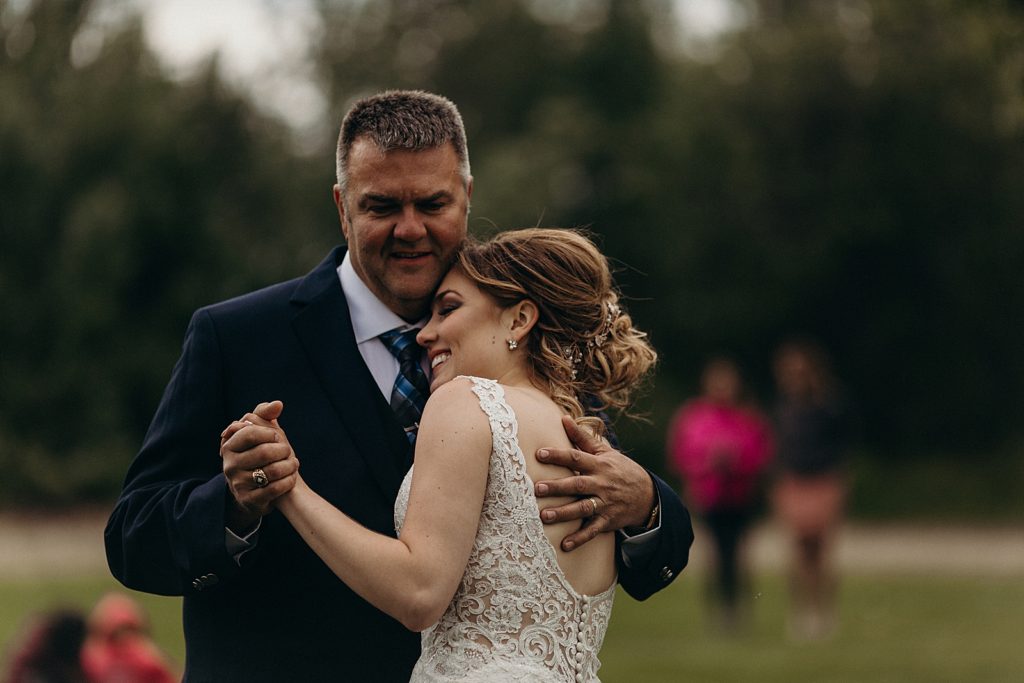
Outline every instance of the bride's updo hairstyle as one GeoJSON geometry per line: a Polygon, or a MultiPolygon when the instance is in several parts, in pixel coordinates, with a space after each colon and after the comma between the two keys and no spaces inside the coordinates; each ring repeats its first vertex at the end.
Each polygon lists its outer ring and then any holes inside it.
{"type": "Polygon", "coordinates": [[[519,346],[524,350],[535,381],[547,388],[552,398],[578,422],[601,434],[604,426],[600,419],[586,416],[596,410],[624,410],[630,405],[633,391],[655,364],[657,355],[646,339],[647,335],[634,327],[630,318],[622,308],[606,258],[590,240],[579,231],[564,229],[530,228],[500,233],[485,243],[470,239],[458,254],[456,266],[504,308],[528,298],[539,307],[539,320],[519,346]],[[585,411],[581,399],[588,402],[585,411]]]}

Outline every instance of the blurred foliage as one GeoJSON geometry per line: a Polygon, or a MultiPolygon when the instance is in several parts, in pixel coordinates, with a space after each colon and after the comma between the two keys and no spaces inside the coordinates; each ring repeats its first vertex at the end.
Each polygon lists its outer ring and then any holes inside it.
{"type": "MultiPolygon", "coordinates": [[[[475,188],[471,225],[476,233],[533,224],[590,226],[617,264],[631,311],[662,353],[654,389],[642,403],[652,422],[620,428],[639,460],[659,470],[664,426],[676,404],[694,392],[702,360],[719,351],[737,356],[762,400],[771,397],[770,359],[778,341],[797,333],[824,343],[862,416],[864,451],[879,454],[870,470],[884,476],[886,463],[938,452],[954,464],[962,454],[993,453],[983,461],[1016,463],[1024,435],[1024,229],[1024,7],[1018,2],[971,3],[953,0],[750,0],[733,3],[746,21],[716,38],[675,36],[672,0],[332,0],[320,0],[323,38],[313,47],[332,113],[339,117],[355,98],[386,88],[411,87],[444,93],[460,106],[470,136],[475,188]]],[[[62,500],[109,496],[141,436],[176,355],[188,313],[200,305],[309,270],[338,233],[328,194],[334,160],[330,143],[307,158],[290,146],[286,131],[221,81],[214,61],[193,81],[170,81],[144,45],[137,22],[108,31],[88,53],[89,2],[30,2],[0,9],[0,285],[0,500],[62,500]]]]}
{"type": "Polygon", "coordinates": [[[331,239],[331,214],[317,211],[319,195],[330,197],[330,182],[292,154],[284,127],[256,116],[252,105],[220,82],[214,62],[193,82],[176,83],[163,76],[154,56],[146,49],[138,22],[131,22],[84,50],[81,36],[89,37],[89,1],[31,3],[22,11],[0,4],[0,269],[0,472],[0,500],[26,503],[108,498],[115,493],[177,357],[185,324],[195,307],[295,273],[296,262],[317,259],[331,239]]]}

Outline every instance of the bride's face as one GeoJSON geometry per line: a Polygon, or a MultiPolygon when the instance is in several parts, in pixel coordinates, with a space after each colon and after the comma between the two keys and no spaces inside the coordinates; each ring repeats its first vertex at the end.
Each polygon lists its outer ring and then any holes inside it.
{"type": "Polygon", "coordinates": [[[457,267],[453,267],[441,282],[434,299],[430,321],[417,336],[418,343],[426,348],[431,367],[431,390],[460,375],[467,375],[499,380],[514,362],[507,346],[511,325],[510,314],[485,293],[457,267]]]}

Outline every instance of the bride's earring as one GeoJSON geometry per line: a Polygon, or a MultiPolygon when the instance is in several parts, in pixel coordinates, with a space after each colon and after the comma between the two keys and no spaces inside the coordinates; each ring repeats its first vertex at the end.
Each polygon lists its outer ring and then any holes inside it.
{"type": "Polygon", "coordinates": [[[508,339],[507,341],[508,347],[510,352],[515,350],[518,346],[518,342],[514,339],[508,339]]]}

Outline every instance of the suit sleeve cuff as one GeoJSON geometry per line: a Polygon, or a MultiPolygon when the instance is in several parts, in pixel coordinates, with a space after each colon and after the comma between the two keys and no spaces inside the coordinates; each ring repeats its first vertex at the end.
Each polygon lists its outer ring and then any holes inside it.
{"type": "Polygon", "coordinates": [[[228,553],[240,567],[241,565],[242,557],[257,546],[258,537],[262,522],[262,518],[257,523],[254,529],[243,536],[238,535],[228,527],[225,527],[225,546],[228,553]]]}
{"type": "Polygon", "coordinates": [[[656,503],[658,511],[653,525],[648,529],[634,533],[623,529],[619,530],[621,542],[620,546],[623,562],[628,567],[632,567],[634,563],[641,564],[648,559],[655,548],[661,529],[661,504],[660,493],[655,486],[656,503]]]}

